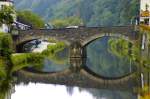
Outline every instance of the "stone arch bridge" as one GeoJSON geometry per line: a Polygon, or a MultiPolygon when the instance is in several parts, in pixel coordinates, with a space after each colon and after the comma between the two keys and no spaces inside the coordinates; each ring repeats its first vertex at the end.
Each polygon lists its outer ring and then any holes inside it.
{"type": "Polygon", "coordinates": [[[133,41],[137,38],[137,33],[136,26],[114,26],[112,27],[86,27],[72,28],[54,29],[40,29],[22,30],[18,30],[18,34],[14,40],[14,41],[16,45],[20,44],[24,42],[30,41],[34,39],[38,39],[43,38],[41,39],[56,38],[54,39],[65,41],[65,42],[70,44],[71,43],[77,41],[81,43],[81,45],[84,45],[100,37],[105,36],[109,36],[122,37],[128,40],[133,41]]]}
{"type": "Polygon", "coordinates": [[[17,46],[26,42],[36,39],[45,39],[54,38],[58,40],[66,42],[70,47],[70,68],[61,72],[55,73],[37,73],[31,72],[24,70],[18,71],[17,75],[20,79],[20,81],[25,81],[30,82],[28,81],[36,82],[40,82],[58,84],[63,84],[72,86],[73,85],[83,87],[100,88],[105,87],[118,88],[122,89],[122,86],[127,86],[125,87],[131,88],[131,86],[134,86],[139,84],[138,79],[135,73],[129,74],[122,77],[115,78],[99,77],[96,75],[91,71],[84,66],[85,61],[86,57],[86,53],[85,46],[94,40],[101,37],[106,36],[111,36],[120,37],[130,41],[133,42],[137,41],[139,38],[138,33],[138,29],[136,29],[136,26],[116,26],[112,27],[83,27],[75,28],[55,29],[43,29],[23,30],[19,30],[19,34],[14,36],[14,45],[17,46]],[[131,83],[131,85],[128,84],[131,83]]]}

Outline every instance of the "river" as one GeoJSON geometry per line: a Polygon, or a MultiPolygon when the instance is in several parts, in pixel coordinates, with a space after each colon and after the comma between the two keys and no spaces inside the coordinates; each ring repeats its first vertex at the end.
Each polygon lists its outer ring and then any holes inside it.
{"type": "MultiPolygon", "coordinates": [[[[12,92],[8,91],[10,93],[11,99],[51,99],[49,98],[56,99],[84,99],[82,98],[91,99],[137,99],[137,94],[134,92],[126,90],[112,89],[107,88],[103,89],[85,88],[65,86],[63,85],[58,85],[39,83],[33,83],[25,84],[21,83],[23,84],[13,84],[12,89],[16,90],[12,92]]],[[[136,69],[136,65],[131,60],[126,57],[118,57],[109,50],[109,45],[108,40],[109,42],[110,37],[103,37],[94,41],[88,45],[86,47],[87,53],[87,57],[85,65],[86,66],[92,71],[98,75],[106,77],[112,77],[110,78],[120,77],[126,75],[135,71],[136,69]]],[[[39,69],[35,68],[32,68],[32,70],[43,72],[58,72],[66,69],[69,68],[69,48],[67,47],[62,50],[54,57],[45,57],[43,61],[43,67],[39,69]]],[[[28,50],[30,52],[37,52],[41,53],[42,51],[46,49],[48,44],[55,45],[54,43],[51,43],[43,41],[37,45],[39,46],[37,47],[32,47],[36,45],[31,46],[28,50]]]]}

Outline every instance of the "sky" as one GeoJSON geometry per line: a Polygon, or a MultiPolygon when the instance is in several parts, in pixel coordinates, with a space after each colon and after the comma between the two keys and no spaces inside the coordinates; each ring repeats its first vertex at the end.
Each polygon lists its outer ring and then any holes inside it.
{"type": "Polygon", "coordinates": [[[141,9],[144,10],[145,10],[145,5],[148,4],[149,4],[149,11],[150,9],[150,0],[141,0],[141,9]]]}
{"type": "MultiPolygon", "coordinates": [[[[68,94],[67,90],[66,92],[66,87],[64,86],[59,85],[55,86],[50,84],[36,84],[30,83],[30,84],[26,86],[24,85],[15,86],[15,93],[12,94],[11,99],[97,99],[95,98],[89,93],[85,91],[80,92],[76,86],[74,89],[74,91],[72,96],[68,94]]],[[[107,99],[103,97],[102,97],[101,99],[107,99]]]]}

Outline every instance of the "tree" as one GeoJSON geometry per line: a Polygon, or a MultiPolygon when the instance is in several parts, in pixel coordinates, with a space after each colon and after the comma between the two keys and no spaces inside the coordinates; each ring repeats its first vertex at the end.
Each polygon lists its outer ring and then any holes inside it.
{"type": "Polygon", "coordinates": [[[33,28],[43,28],[44,26],[44,22],[42,18],[36,14],[30,11],[26,10],[24,11],[18,11],[17,13],[18,17],[25,21],[26,22],[31,24],[33,28]]]}
{"type": "Polygon", "coordinates": [[[0,33],[0,56],[9,57],[9,55],[13,52],[12,48],[13,44],[12,42],[13,42],[10,34],[2,33],[0,33]]]}
{"type": "Polygon", "coordinates": [[[56,19],[50,22],[55,28],[63,28],[69,26],[78,26],[82,24],[83,24],[82,18],[81,20],[80,18],[75,16],[72,16],[67,18],[61,19],[56,19]]]}
{"type": "Polygon", "coordinates": [[[4,23],[9,25],[13,23],[14,21],[15,15],[15,11],[13,7],[11,6],[3,6],[1,10],[0,11],[0,24],[4,23]]]}

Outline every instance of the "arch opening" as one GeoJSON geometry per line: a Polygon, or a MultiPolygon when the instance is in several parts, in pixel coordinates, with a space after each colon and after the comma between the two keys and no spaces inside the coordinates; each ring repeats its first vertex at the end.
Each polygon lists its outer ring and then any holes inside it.
{"type": "Polygon", "coordinates": [[[54,39],[45,40],[39,39],[32,39],[34,40],[29,40],[19,44],[18,47],[20,54],[17,56],[22,58],[22,62],[24,63],[15,64],[18,65],[22,65],[26,70],[35,72],[44,73],[59,72],[64,70],[70,67],[69,58],[69,46],[65,42],[56,40],[54,39]],[[27,65],[28,66],[23,66],[23,65],[27,65]],[[37,57],[37,62],[36,60],[37,57]],[[25,61],[27,62],[24,62],[25,61]]]}
{"type": "MultiPolygon", "coordinates": [[[[86,52],[86,57],[85,61],[83,65],[94,73],[100,76],[107,78],[115,78],[122,77],[126,75],[128,75],[136,71],[137,69],[135,62],[125,56],[119,56],[111,50],[110,46],[109,45],[109,41],[112,39],[116,40],[120,38],[119,37],[113,36],[101,36],[101,37],[91,40],[87,43],[85,43],[84,48],[86,52]]],[[[132,43],[129,39],[128,44],[127,47],[132,47],[133,41],[132,43]]],[[[131,50],[125,50],[126,53],[129,54],[131,53],[131,50]]],[[[118,52],[124,53],[122,49],[121,48],[117,50],[121,50],[118,52]]],[[[128,40],[128,39],[123,37],[123,38],[125,41],[128,40]]]]}
{"type": "Polygon", "coordinates": [[[123,39],[128,41],[132,43],[135,41],[128,36],[123,34],[117,33],[99,33],[101,34],[97,34],[92,36],[88,38],[84,41],[82,42],[82,46],[86,46],[92,42],[98,39],[106,36],[110,37],[123,38],[123,39]]]}

